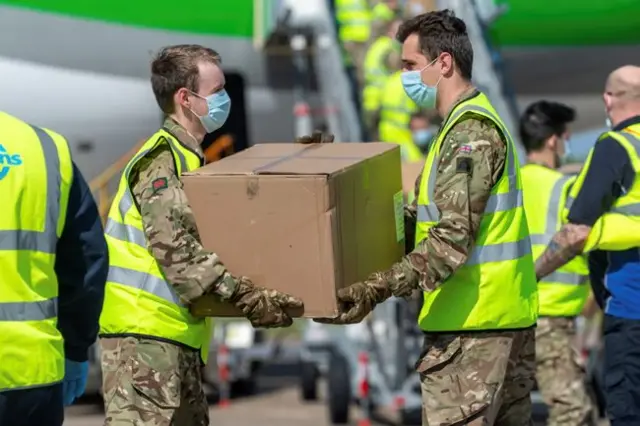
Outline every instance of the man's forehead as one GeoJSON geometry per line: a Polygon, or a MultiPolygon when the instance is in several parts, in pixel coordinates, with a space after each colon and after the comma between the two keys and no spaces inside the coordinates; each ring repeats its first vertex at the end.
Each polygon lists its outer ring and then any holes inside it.
{"type": "Polygon", "coordinates": [[[207,91],[212,91],[219,90],[224,86],[226,82],[224,74],[221,68],[216,64],[209,62],[205,62],[203,61],[198,64],[200,75],[200,86],[202,90],[207,91]]]}
{"type": "Polygon", "coordinates": [[[415,63],[420,56],[424,56],[420,48],[419,37],[415,34],[411,34],[404,42],[402,48],[402,60],[407,63],[415,63]]]}

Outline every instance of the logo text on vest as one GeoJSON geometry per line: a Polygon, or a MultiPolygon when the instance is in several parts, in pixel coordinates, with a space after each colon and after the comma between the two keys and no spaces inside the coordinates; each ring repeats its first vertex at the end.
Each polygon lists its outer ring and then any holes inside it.
{"type": "Polygon", "coordinates": [[[0,144],[0,180],[4,178],[9,172],[12,166],[19,166],[23,164],[22,158],[20,154],[12,154],[8,153],[4,146],[0,144]]]}

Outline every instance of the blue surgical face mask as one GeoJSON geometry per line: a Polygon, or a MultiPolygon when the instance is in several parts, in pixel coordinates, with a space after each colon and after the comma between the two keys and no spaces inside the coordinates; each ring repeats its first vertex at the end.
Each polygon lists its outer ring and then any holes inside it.
{"type": "Polygon", "coordinates": [[[436,62],[437,58],[420,70],[408,71],[403,72],[401,76],[403,87],[407,95],[420,107],[430,109],[435,108],[437,96],[437,87],[442,77],[440,77],[434,86],[427,85],[422,81],[421,74],[422,71],[436,62]]]}
{"type": "Polygon", "coordinates": [[[413,140],[416,145],[420,147],[424,147],[428,146],[431,141],[433,136],[433,132],[428,129],[421,129],[413,132],[413,140]]]}
{"type": "Polygon", "coordinates": [[[193,112],[200,120],[207,133],[211,133],[220,128],[226,121],[230,112],[231,101],[225,89],[220,91],[206,97],[202,97],[202,96],[192,92],[196,96],[206,100],[208,108],[208,114],[204,116],[199,116],[193,112]]]}

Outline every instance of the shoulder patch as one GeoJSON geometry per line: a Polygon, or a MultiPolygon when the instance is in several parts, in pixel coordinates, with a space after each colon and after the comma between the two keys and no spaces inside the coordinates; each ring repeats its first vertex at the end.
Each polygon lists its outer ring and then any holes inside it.
{"type": "Polygon", "coordinates": [[[164,178],[158,178],[154,180],[153,181],[151,185],[152,187],[153,193],[155,193],[168,187],[168,182],[167,178],[162,177],[164,178]]]}

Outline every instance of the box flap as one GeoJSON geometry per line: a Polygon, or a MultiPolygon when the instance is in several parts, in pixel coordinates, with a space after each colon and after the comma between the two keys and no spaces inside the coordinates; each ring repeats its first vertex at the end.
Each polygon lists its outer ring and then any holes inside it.
{"type": "Polygon", "coordinates": [[[377,143],[345,143],[311,144],[307,145],[292,143],[278,143],[260,144],[205,166],[188,174],[191,175],[209,176],[214,175],[247,175],[254,174],[265,175],[270,174],[329,175],[351,167],[361,162],[365,159],[376,157],[384,153],[399,148],[397,144],[377,143]]]}

